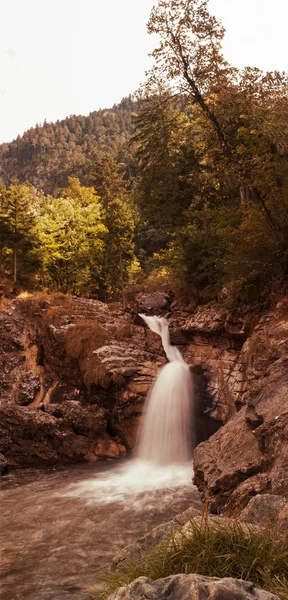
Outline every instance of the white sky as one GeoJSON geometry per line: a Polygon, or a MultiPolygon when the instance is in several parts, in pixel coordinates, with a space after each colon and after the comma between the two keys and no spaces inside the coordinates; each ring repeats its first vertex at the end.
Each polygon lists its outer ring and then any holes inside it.
{"type": "MultiPolygon", "coordinates": [[[[152,65],[148,55],[155,45],[155,40],[147,35],[146,26],[150,11],[156,0],[0,0],[0,142],[8,142],[37,123],[62,119],[71,114],[83,114],[118,103],[122,97],[134,92],[143,80],[145,71],[152,65]]],[[[265,70],[287,70],[287,40],[288,0],[209,0],[210,11],[221,19],[227,31],[224,46],[225,58],[237,67],[256,66],[265,70]]]]}

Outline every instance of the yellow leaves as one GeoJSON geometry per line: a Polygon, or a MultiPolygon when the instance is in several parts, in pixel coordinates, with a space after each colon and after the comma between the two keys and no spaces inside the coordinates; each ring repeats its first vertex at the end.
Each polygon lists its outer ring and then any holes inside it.
{"type": "Polygon", "coordinates": [[[242,126],[240,127],[239,127],[237,131],[239,136],[243,135],[247,135],[248,131],[246,127],[242,126]]]}
{"type": "Polygon", "coordinates": [[[244,155],[247,151],[247,149],[245,145],[243,144],[239,144],[241,145],[237,146],[237,154],[240,155],[244,155]]]}

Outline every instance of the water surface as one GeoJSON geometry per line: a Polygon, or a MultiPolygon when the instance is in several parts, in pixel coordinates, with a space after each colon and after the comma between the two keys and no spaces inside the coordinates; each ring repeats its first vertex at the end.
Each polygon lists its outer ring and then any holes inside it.
{"type": "Polygon", "coordinates": [[[146,533],[153,527],[173,517],[190,506],[200,507],[199,495],[191,482],[192,466],[156,468],[142,461],[102,462],[37,470],[28,469],[15,472],[3,479],[1,495],[1,577],[2,581],[1,600],[60,600],[68,598],[76,600],[88,600],[90,596],[87,591],[92,585],[101,586],[97,578],[102,567],[108,567],[117,551],[146,533]]]}

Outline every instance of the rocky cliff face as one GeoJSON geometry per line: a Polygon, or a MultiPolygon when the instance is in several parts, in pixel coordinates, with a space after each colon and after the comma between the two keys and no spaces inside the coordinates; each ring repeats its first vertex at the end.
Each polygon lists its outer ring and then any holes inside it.
{"type": "Polygon", "coordinates": [[[2,426],[1,448],[11,466],[22,466],[63,461],[95,460],[99,457],[119,457],[134,447],[145,395],[157,372],[165,360],[160,338],[147,329],[137,315],[137,311],[166,315],[170,323],[172,343],[177,344],[195,374],[195,420],[198,446],[194,458],[195,482],[213,512],[242,509],[253,496],[259,493],[286,494],[287,475],[288,302],[280,302],[276,309],[261,316],[249,311],[232,311],[218,306],[204,306],[190,312],[176,303],[167,295],[155,294],[149,297],[142,296],[130,311],[124,312],[118,303],[107,305],[97,301],[56,296],[19,299],[7,305],[0,315],[1,402],[2,426]]]}
{"type": "Polygon", "coordinates": [[[199,445],[195,451],[194,460],[194,481],[213,512],[233,511],[239,513],[251,498],[259,493],[288,494],[288,302],[280,302],[275,310],[263,315],[243,345],[233,365],[223,379],[223,388],[219,387],[215,395],[216,405],[211,411],[225,415],[222,410],[223,405],[229,407],[230,417],[221,429],[207,441],[199,445]]]}
{"type": "Polygon", "coordinates": [[[146,392],[161,364],[165,361],[160,340],[139,323],[134,323],[129,314],[125,314],[117,304],[107,305],[93,300],[73,299],[57,296],[47,298],[39,296],[14,301],[0,314],[1,360],[1,450],[11,466],[25,466],[50,462],[88,460],[95,460],[99,457],[115,457],[122,456],[135,445],[135,438],[146,392]]]}
{"type": "Polygon", "coordinates": [[[260,318],[252,312],[232,312],[225,308],[217,306],[201,306],[191,315],[185,315],[185,313],[172,319],[172,327],[175,331],[177,340],[177,320],[179,324],[183,343],[185,343],[185,349],[183,353],[187,362],[192,366],[197,366],[202,368],[207,380],[207,391],[210,398],[210,405],[207,412],[216,422],[223,424],[229,420],[243,403],[243,394],[245,390],[246,382],[241,355],[242,348],[260,318]]]}

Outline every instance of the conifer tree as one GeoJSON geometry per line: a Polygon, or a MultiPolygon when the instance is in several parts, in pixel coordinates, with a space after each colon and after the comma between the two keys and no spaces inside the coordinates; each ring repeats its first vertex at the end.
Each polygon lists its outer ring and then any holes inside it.
{"type": "Polygon", "coordinates": [[[198,160],[195,145],[191,136],[191,121],[180,100],[171,99],[166,91],[162,91],[159,94],[145,98],[140,105],[140,109],[135,119],[136,132],[132,139],[136,149],[136,156],[138,160],[138,184],[136,188],[137,202],[141,215],[138,234],[140,243],[149,254],[162,249],[167,245],[176,228],[184,224],[186,217],[186,211],[190,204],[196,182],[198,169],[198,160]],[[191,186],[191,177],[194,181],[191,186]]]}
{"type": "Polygon", "coordinates": [[[129,189],[129,184],[124,179],[124,175],[120,173],[116,162],[111,154],[101,158],[96,159],[93,171],[93,182],[100,196],[103,209],[103,217],[107,232],[105,243],[102,280],[103,284],[103,298],[107,295],[111,298],[121,291],[123,304],[125,303],[124,298],[125,286],[129,276],[129,268],[134,259],[135,210],[133,204],[131,191],[129,189]]]}
{"type": "Polygon", "coordinates": [[[34,251],[37,246],[36,223],[36,215],[34,205],[37,194],[36,190],[30,185],[15,182],[6,189],[2,188],[1,193],[1,234],[2,256],[5,246],[6,252],[6,260],[8,269],[13,270],[13,281],[15,285],[18,281],[19,277],[19,266],[21,266],[21,271],[22,277],[29,269],[29,263],[33,262],[33,258],[34,251]]]}

